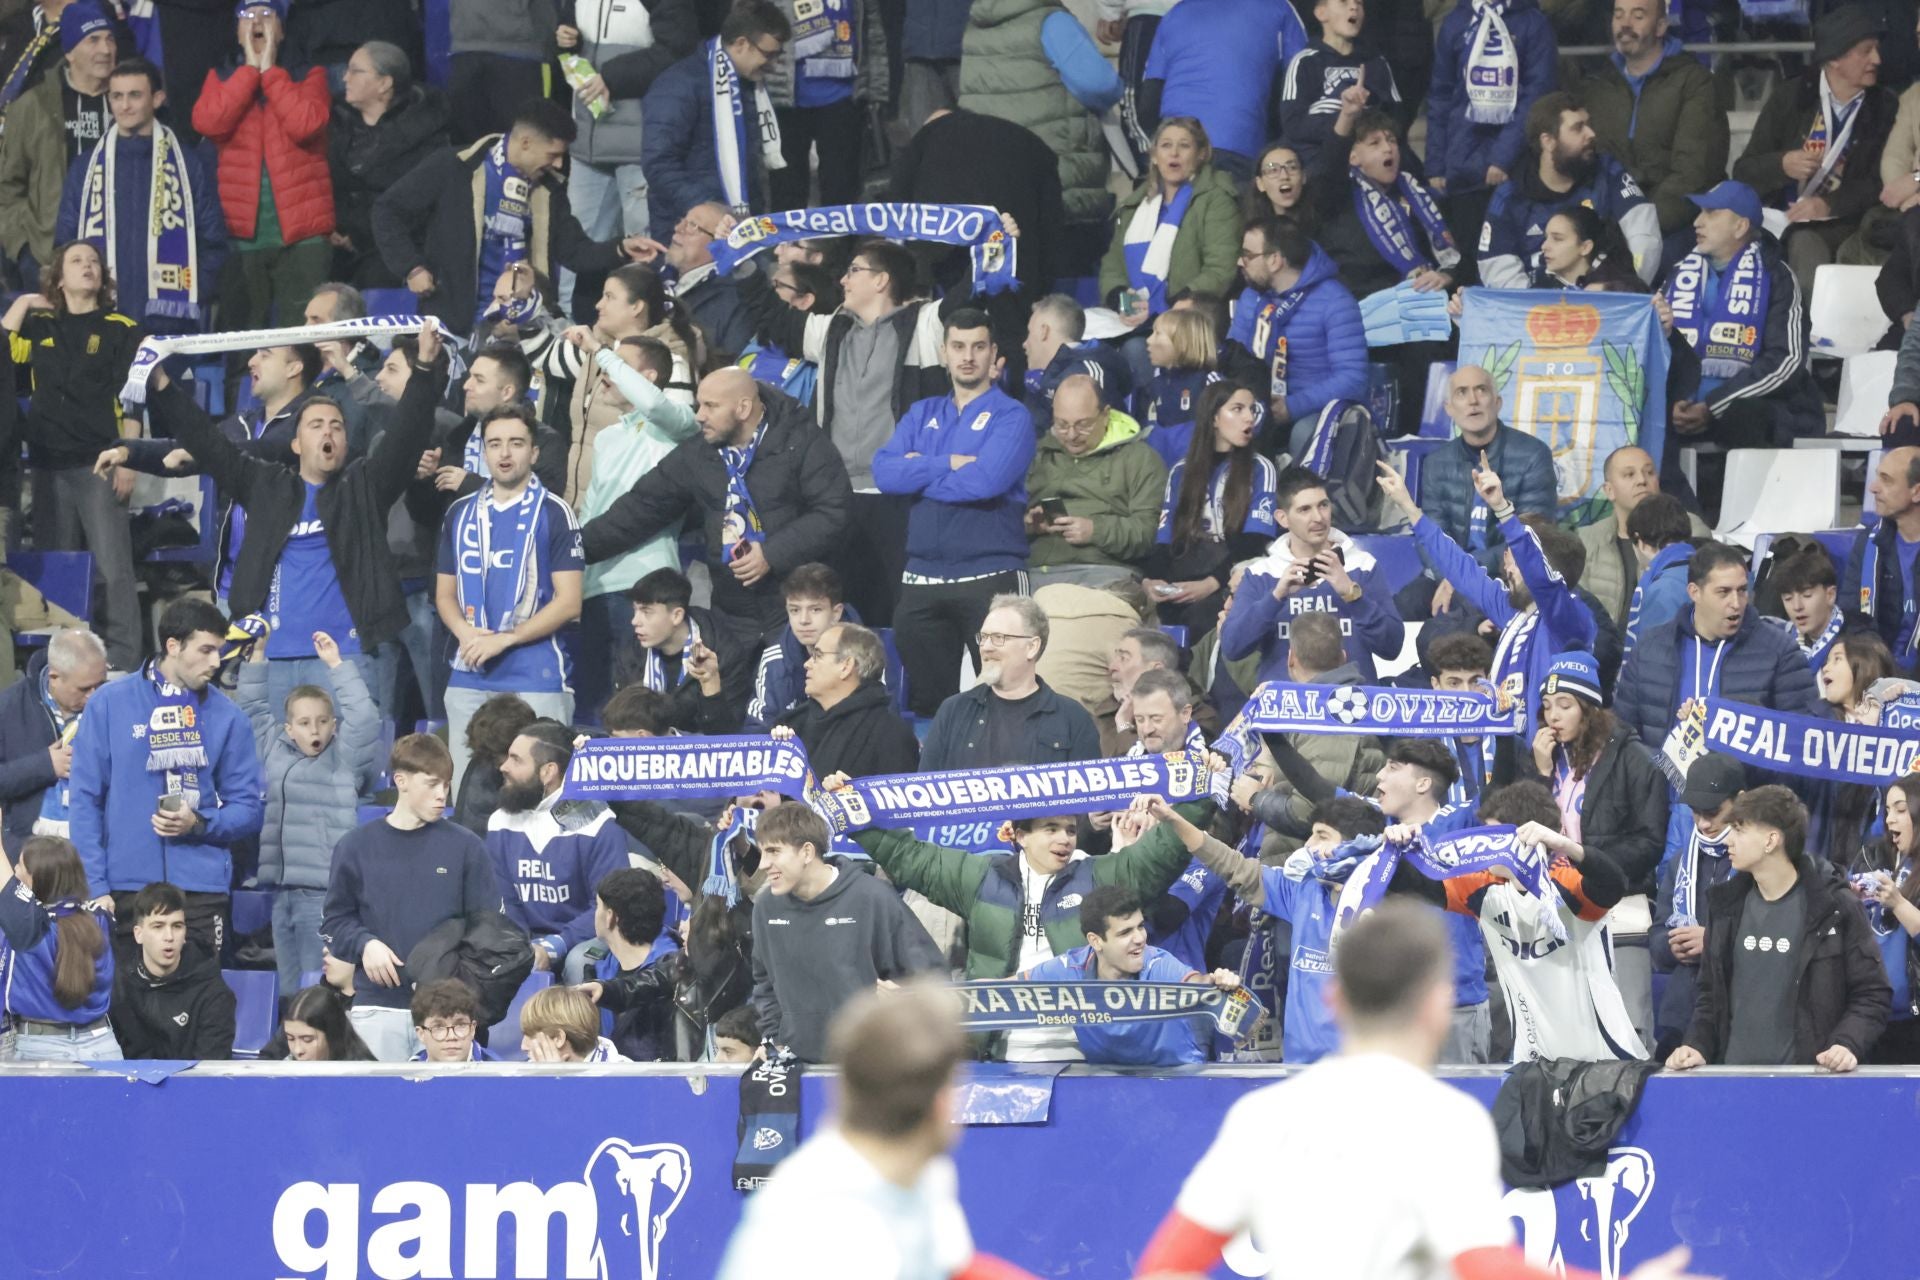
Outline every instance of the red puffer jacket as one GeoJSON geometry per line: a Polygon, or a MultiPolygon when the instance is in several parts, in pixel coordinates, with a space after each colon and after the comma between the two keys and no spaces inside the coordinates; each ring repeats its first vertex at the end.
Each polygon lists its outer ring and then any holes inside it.
{"type": "Polygon", "coordinates": [[[193,127],[218,147],[218,188],[230,234],[237,240],[256,236],[262,157],[270,177],[282,238],[287,243],[330,233],[336,228],[325,134],[331,106],[325,70],[315,67],[297,81],[283,68],[274,66],[264,74],[243,64],[222,79],[218,70],[209,72],[193,111],[193,127]]]}

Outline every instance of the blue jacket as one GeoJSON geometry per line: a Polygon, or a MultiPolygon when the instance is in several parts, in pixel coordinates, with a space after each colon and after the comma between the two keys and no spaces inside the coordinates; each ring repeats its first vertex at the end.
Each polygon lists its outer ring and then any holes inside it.
{"type": "Polygon", "coordinates": [[[1290,593],[1284,601],[1273,598],[1280,576],[1293,561],[1283,536],[1270,555],[1250,566],[1221,625],[1220,648],[1229,660],[1238,660],[1258,650],[1262,656],[1257,681],[1286,680],[1291,619],[1310,612],[1334,613],[1339,617],[1348,659],[1358,668],[1362,682],[1370,682],[1376,674],[1374,657],[1391,658],[1399,653],[1405,642],[1405,624],[1393,604],[1392,593],[1384,577],[1376,577],[1374,556],[1337,532],[1334,543],[1343,553],[1346,570],[1362,594],[1351,604],[1344,602],[1326,581],[1290,593]]]}
{"type": "Polygon", "coordinates": [[[951,394],[914,403],[900,420],[890,440],[875,454],[871,468],[881,493],[916,495],[908,517],[907,571],[947,579],[1025,568],[1029,543],[1024,530],[1025,480],[1037,446],[1033,420],[1024,405],[991,387],[961,410],[951,394]],[[949,460],[954,455],[973,456],[975,461],[955,469],[949,460]]]}
{"type": "MultiPolygon", "coordinates": [[[[1422,510],[1453,542],[1468,550],[1482,566],[1497,575],[1505,540],[1473,485],[1472,472],[1479,464],[1480,451],[1467,446],[1456,432],[1452,439],[1431,451],[1421,465],[1419,502],[1422,510]]],[[[1557,512],[1557,481],[1551,449],[1545,442],[1502,423],[1486,451],[1490,467],[1502,480],[1504,491],[1518,514],[1537,514],[1553,517],[1557,512]]],[[[1438,573],[1431,559],[1421,556],[1430,571],[1438,573]]]]}
{"type": "Polygon", "coordinates": [[[202,693],[195,709],[209,765],[200,771],[199,834],[170,840],[155,834],[150,821],[166,788],[165,774],[148,770],[145,733],[161,701],[149,667],[106,684],[92,696],[75,739],[70,785],[70,836],[86,868],[91,890],[96,894],[132,892],[163,879],[189,892],[227,894],[232,886],[230,846],[257,835],[262,827],[264,779],[248,719],[230,699],[211,686],[202,693]]]}
{"type": "MultiPolygon", "coordinates": [[[[147,314],[147,226],[152,176],[153,138],[122,139],[114,129],[115,161],[114,220],[118,269],[113,277],[118,310],[152,333],[179,333],[205,330],[207,324],[147,314]]],[[[213,301],[230,240],[213,173],[200,146],[183,147],[185,174],[190,191],[198,245],[196,299],[204,308],[213,301]]],[[[80,201],[87,166],[85,153],[71,164],[65,179],[56,220],[55,244],[63,244],[75,238],[80,218],[80,201]]],[[[95,239],[95,245],[106,257],[104,241],[95,239]]]]}
{"type": "MultiPolygon", "coordinates": [[[[1199,1017],[1076,1027],[1075,1034],[1086,1060],[1091,1064],[1133,1066],[1169,1066],[1207,1061],[1207,1046],[1211,1038],[1211,1025],[1199,1017]]],[[[1021,976],[1037,981],[1098,981],[1097,961],[1089,944],[1038,964],[1021,976]]],[[[1146,947],[1144,967],[1137,980],[1148,982],[1184,982],[1195,970],[1159,947],[1146,947]]]]}
{"type": "MultiPolygon", "coordinates": [[[[1331,937],[1336,892],[1311,876],[1295,881],[1277,867],[1260,871],[1265,912],[1290,923],[1291,952],[1287,962],[1287,981],[1283,1025],[1284,1060],[1290,1065],[1307,1065],[1339,1048],[1339,1033],[1327,1000],[1333,981],[1331,937]]],[[[1277,922],[1268,926],[1273,932],[1269,945],[1277,940],[1277,922]]]]}
{"type": "Polygon", "coordinates": [[[1044,370],[1027,374],[1028,385],[1023,400],[1032,418],[1037,434],[1049,431],[1052,420],[1052,402],[1059,383],[1069,376],[1084,374],[1092,378],[1101,389],[1104,403],[1109,407],[1126,408],[1133,391],[1132,371],[1119,350],[1103,342],[1091,341],[1061,346],[1044,370]]]}
{"type": "Polygon", "coordinates": [[[486,841],[506,902],[505,913],[547,950],[556,967],[572,948],[594,936],[595,889],[604,876],[629,866],[627,838],[606,805],[593,802],[561,801],[556,791],[533,810],[516,814],[499,808],[490,817],[486,841]]]}
{"type": "MultiPolygon", "coordinates": [[[[1717,661],[1719,668],[1718,697],[1787,712],[1823,717],[1829,714],[1796,639],[1784,629],[1765,623],[1751,607],[1721,654],[1699,640],[1701,665],[1708,670],[1717,661]]],[[[1645,745],[1658,752],[1672,728],[1681,695],[1683,668],[1692,668],[1697,637],[1690,605],[1659,626],[1647,629],[1625,663],[1615,689],[1614,714],[1637,732],[1645,745]]]]}
{"type": "MultiPolygon", "coordinates": [[[[95,980],[87,997],[78,1008],[68,1008],[56,999],[53,988],[59,946],[55,915],[82,912],[80,905],[70,901],[50,907],[39,902],[25,886],[10,876],[0,888],[0,936],[6,944],[0,948],[0,991],[4,991],[4,1013],[34,1020],[85,1026],[106,1017],[113,987],[113,953],[111,945],[103,945],[95,966],[95,980]]],[[[111,928],[111,918],[101,909],[85,912],[102,931],[103,944],[111,928]]]]}
{"type": "MultiPolygon", "coordinates": [[[[1574,650],[1590,652],[1597,632],[1594,617],[1569,586],[1548,563],[1536,537],[1515,512],[1497,526],[1511,548],[1518,568],[1533,597],[1540,621],[1507,658],[1507,670],[1491,672],[1496,687],[1527,706],[1527,724],[1538,721],[1539,689],[1556,654],[1574,650]]],[[[1504,633],[1510,625],[1525,625],[1522,612],[1512,607],[1506,587],[1490,575],[1424,514],[1412,528],[1424,557],[1437,568],[1440,577],[1453,584],[1457,595],[1482,613],[1504,633]]]]}
{"type": "MultiPolygon", "coordinates": [[[[1193,970],[1206,970],[1206,949],[1220,905],[1229,890],[1224,879],[1195,857],[1163,896],[1177,903],[1186,911],[1178,925],[1163,932],[1154,922],[1165,902],[1148,907],[1149,941],[1193,970]]],[[[1198,745],[1204,749],[1205,741],[1202,734],[1198,745]]]]}
{"type": "Polygon", "coordinates": [[[1502,15],[1514,45],[1519,74],[1518,99],[1511,116],[1505,124],[1476,124],[1467,119],[1466,68],[1475,18],[1471,0],[1462,0],[1440,23],[1429,92],[1426,173],[1446,180],[1449,196],[1486,187],[1486,169],[1496,166],[1511,176],[1518,172],[1527,154],[1526,119],[1535,100],[1557,86],[1557,42],[1549,19],[1532,0],[1511,0],[1502,15]]]}
{"type": "Polygon", "coordinates": [[[1691,603],[1687,589],[1690,564],[1695,548],[1688,542],[1679,542],[1662,549],[1649,564],[1636,585],[1630,602],[1628,620],[1623,645],[1623,660],[1630,655],[1641,637],[1672,618],[1691,603]]]}
{"type": "MultiPolygon", "coordinates": [[[[751,733],[763,732],[804,699],[806,651],[794,635],[791,625],[783,625],[765,644],[759,655],[751,699],[747,706],[742,732],[751,733]]],[[[850,605],[843,605],[842,621],[856,623],[861,621],[858,611],[850,605]]]]}
{"type": "Polygon", "coordinates": [[[31,837],[45,791],[57,782],[48,751],[55,739],[55,727],[42,693],[46,667],[45,650],[34,653],[22,677],[0,692],[0,810],[5,811],[0,833],[8,858],[16,858],[22,845],[31,837]]]}
{"type": "Polygon", "coordinates": [[[917,0],[906,6],[901,38],[902,53],[906,59],[958,61],[962,54],[962,40],[967,26],[971,8],[971,0],[917,0]]]}
{"type": "MultiPolygon", "coordinates": [[[[660,73],[641,101],[643,118],[642,167],[648,179],[652,235],[664,243],[688,209],[705,202],[727,203],[715,153],[712,84],[705,44],[660,73]]],[[[767,208],[766,181],[750,113],[747,130],[749,202],[755,211],[767,208]]],[[[750,85],[741,83],[746,110],[751,113],[750,85]]]]}
{"type": "Polygon", "coordinates": [[[1905,613],[1905,600],[1910,596],[1920,601],[1920,559],[1916,559],[1912,582],[1902,583],[1897,548],[1897,525],[1893,520],[1877,519],[1873,525],[1858,530],[1851,543],[1839,584],[1838,602],[1843,609],[1856,609],[1872,618],[1874,628],[1894,654],[1896,666],[1906,671],[1913,667],[1913,655],[1900,648],[1900,637],[1908,625],[1905,613]],[[1869,542],[1878,550],[1874,581],[1863,581],[1869,542]]]}
{"type": "Polygon", "coordinates": [[[1215,370],[1204,368],[1154,369],[1151,380],[1134,394],[1132,414],[1146,432],[1145,440],[1170,468],[1184,459],[1190,444],[1198,399],[1206,386],[1220,376],[1215,370]]]}
{"type": "Polygon", "coordinates": [[[1292,422],[1301,422],[1316,416],[1328,402],[1338,399],[1367,400],[1369,384],[1368,355],[1364,325],[1357,301],[1339,278],[1337,264],[1316,244],[1293,288],[1278,293],[1248,288],[1237,299],[1228,338],[1243,345],[1271,373],[1273,395],[1283,396],[1292,422]],[[1263,333],[1259,321],[1262,309],[1295,293],[1305,294],[1277,331],[1263,333]]]}
{"type": "Polygon", "coordinates": [[[1631,260],[1623,264],[1630,273],[1646,272],[1641,278],[1650,282],[1658,269],[1661,243],[1657,211],[1619,161],[1607,154],[1598,154],[1590,180],[1561,194],[1542,183],[1536,166],[1527,162],[1493,193],[1477,244],[1481,282],[1492,289],[1528,288],[1532,274],[1542,266],[1539,256],[1547,221],[1560,210],[1581,204],[1619,227],[1631,260]]]}

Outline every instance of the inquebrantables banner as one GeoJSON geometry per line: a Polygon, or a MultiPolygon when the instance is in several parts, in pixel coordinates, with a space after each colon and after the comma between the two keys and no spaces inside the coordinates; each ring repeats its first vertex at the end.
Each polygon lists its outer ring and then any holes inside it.
{"type": "Polygon", "coordinates": [[[711,737],[611,738],[590,740],[573,754],[563,788],[564,799],[608,802],[627,800],[667,801],[684,798],[729,798],[770,790],[796,799],[804,795],[810,780],[808,761],[799,740],[778,740],[762,735],[711,737]]]}
{"type": "Polygon", "coordinates": [[[1554,456],[1562,518],[1599,505],[1604,459],[1616,448],[1634,443],[1661,459],[1665,432],[1668,349],[1650,298],[1641,294],[1471,288],[1464,290],[1458,363],[1485,367],[1502,399],[1501,420],[1547,443],[1554,456]]]}

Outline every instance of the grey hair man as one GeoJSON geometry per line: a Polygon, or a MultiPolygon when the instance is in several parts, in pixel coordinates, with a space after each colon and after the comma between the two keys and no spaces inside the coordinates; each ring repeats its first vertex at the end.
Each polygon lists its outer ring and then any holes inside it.
{"type": "Polygon", "coordinates": [[[83,711],[94,691],[106,682],[109,668],[106,648],[99,637],[83,628],[57,631],[44,650],[29,662],[25,676],[0,693],[0,804],[5,816],[0,822],[0,838],[10,862],[29,838],[36,834],[66,835],[66,788],[72,761],[72,741],[83,711]]]}
{"type": "Polygon", "coordinates": [[[885,682],[886,653],[878,634],[858,624],[843,622],[829,627],[810,648],[805,664],[805,698],[776,721],[774,736],[798,736],[818,777],[841,771],[854,777],[911,771],[919,759],[919,743],[912,729],[899,714],[885,682]]]}
{"type": "Polygon", "coordinates": [[[1099,758],[1099,732],[1086,708],[1052,690],[1035,670],[1049,638],[1048,615],[1030,596],[1003,594],[993,598],[977,638],[982,658],[979,683],[946,699],[938,709],[922,751],[922,763],[928,770],[1039,763],[1099,758]]]}

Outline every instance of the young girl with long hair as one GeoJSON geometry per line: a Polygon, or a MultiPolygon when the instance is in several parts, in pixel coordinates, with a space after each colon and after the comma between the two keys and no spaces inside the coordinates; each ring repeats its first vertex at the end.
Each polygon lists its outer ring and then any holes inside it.
{"type": "Polygon", "coordinates": [[[25,843],[11,879],[0,887],[0,965],[9,1051],[0,1056],[29,1061],[98,1061],[123,1057],[107,1017],[113,982],[113,962],[108,940],[109,918],[104,911],[87,906],[87,876],[76,849],[64,838],[38,835],[25,843]]]}
{"type": "Polygon", "coordinates": [[[1197,638],[1216,623],[1232,564],[1262,554],[1278,532],[1273,514],[1279,474],[1272,460],[1255,452],[1253,441],[1260,416],[1254,393],[1240,384],[1223,381],[1208,385],[1201,394],[1187,455],[1170,471],[1154,553],[1144,585],[1158,606],[1161,622],[1188,626],[1191,638],[1197,638]]]}

